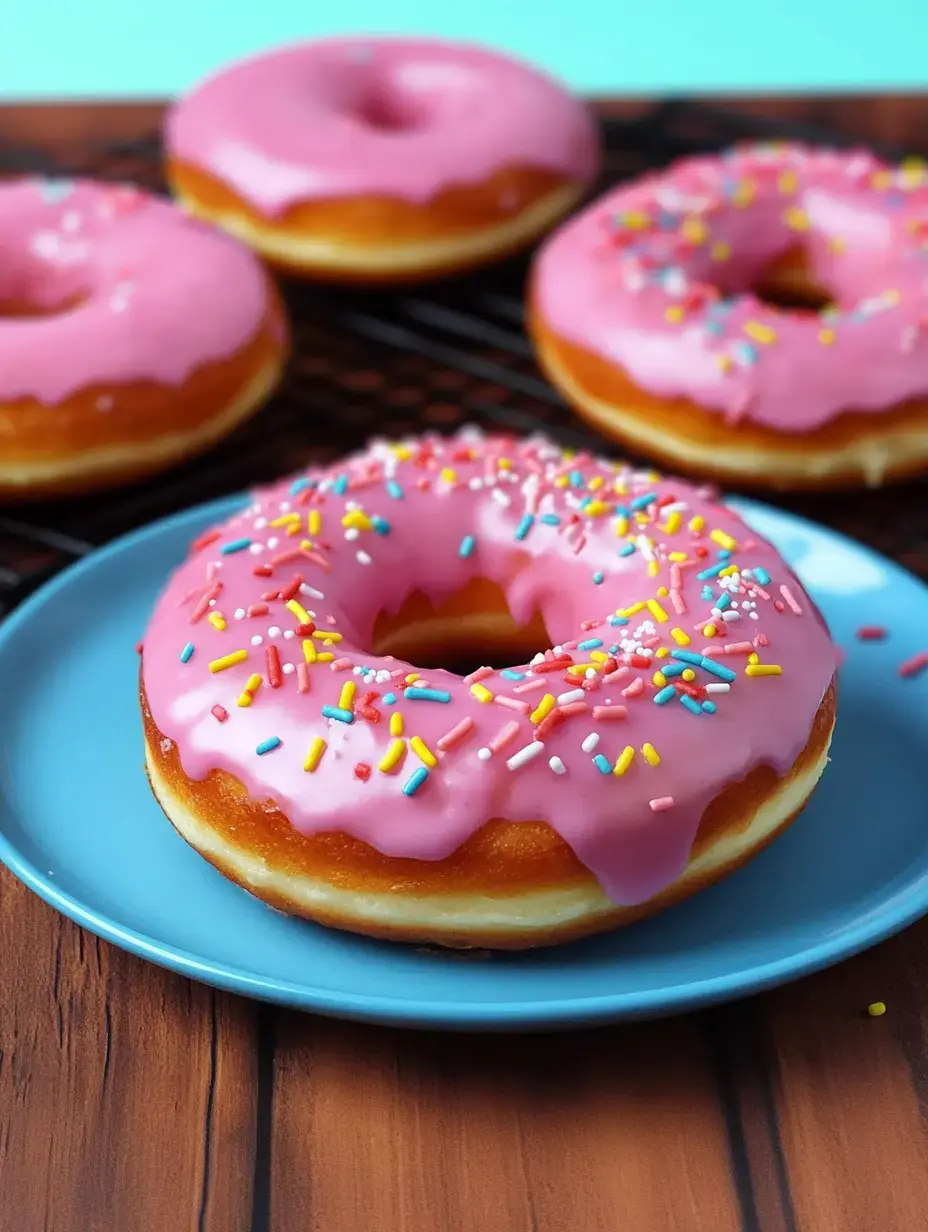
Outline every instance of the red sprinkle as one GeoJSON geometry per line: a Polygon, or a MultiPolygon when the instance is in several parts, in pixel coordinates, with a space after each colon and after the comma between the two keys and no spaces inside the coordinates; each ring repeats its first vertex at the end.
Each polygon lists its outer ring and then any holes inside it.
{"type": "Polygon", "coordinates": [[[220,538],[220,531],[217,529],[206,533],[194,541],[192,548],[193,551],[199,551],[220,538]]]}
{"type": "Polygon", "coordinates": [[[314,622],[308,622],[308,623],[297,625],[297,633],[303,637],[310,637],[317,627],[314,622]]]}
{"type": "Polygon", "coordinates": [[[279,652],[276,646],[270,644],[266,649],[266,653],[268,677],[269,682],[272,688],[278,688],[282,686],[283,682],[283,675],[280,660],[279,652]]]}
{"type": "Polygon", "coordinates": [[[365,763],[358,763],[354,768],[354,774],[356,778],[365,783],[370,778],[371,772],[371,766],[365,763]]]}
{"type": "Polygon", "coordinates": [[[301,575],[297,574],[287,586],[280,590],[279,597],[282,601],[288,601],[293,598],[298,593],[303,580],[301,575]]]}
{"type": "Polygon", "coordinates": [[[928,667],[928,651],[924,651],[917,654],[904,662],[898,669],[898,673],[901,677],[906,678],[912,677],[918,675],[928,667]]]}
{"type": "Polygon", "coordinates": [[[250,617],[257,617],[267,615],[269,612],[269,606],[265,603],[261,603],[257,604],[254,604],[248,607],[247,614],[250,617]]]}
{"type": "Polygon", "coordinates": [[[856,633],[856,637],[862,641],[876,641],[885,639],[888,635],[888,630],[880,626],[870,625],[859,627],[856,633]]]}
{"type": "Polygon", "coordinates": [[[228,718],[228,711],[222,706],[218,704],[212,707],[211,712],[220,723],[225,722],[228,718]]]}
{"type": "Polygon", "coordinates": [[[305,660],[297,663],[297,670],[298,692],[307,694],[310,690],[310,666],[305,660]]]}
{"type": "Polygon", "coordinates": [[[271,577],[273,571],[269,566],[262,564],[253,567],[252,571],[254,576],[263,577],[271,577]]]}
{"type": "Polygon", "coordinates": [[[136,645],[135,649],[137,654],[141,655],[143,652],[143,644],[140,640],[136,645]]]}
{"type": "Polygon", "coordinates": [[[565,721],[566,716],[561,708],[557,707],[547,714],[538,724],[534,729],[533,734],[535,740],[544,740],[548,735],[565,721]]]}

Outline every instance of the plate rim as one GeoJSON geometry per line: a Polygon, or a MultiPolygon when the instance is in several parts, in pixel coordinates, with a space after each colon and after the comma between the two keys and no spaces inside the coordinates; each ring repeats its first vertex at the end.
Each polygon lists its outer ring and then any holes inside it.
{"type": "MultiPolygon", "coordinates": [[[[928,894],[902,897],[868,914],[868,924],[856,923],[836,937],[767,962],[730,973],[657,988],[584,997],[487,1003],[476,1001],[443,1002],[377,993],[355,993],[257,975],[253,971],[208,959],[127,926],[60,888],[25,856],[8,835],[0,811],[0,860],[30,891],[74,922],[118,947],[159,966],[229,992],[329,1016],[411,1028],[481,1030],[567,1029],[619,1021],[672,1015],[747,996],[814,973],[876,945],[904,929],[928,912],[928,894]]],[[[198,522],[206,524],[232,515],[251,499],[247,491],[198,504],[138,527],[87,554],[41,585],[0,622],[0,653],[5,650],[31,618],[83,575],[150,540],[198,522]]],[[[751,524],[751,513],[780,520],[810,534],[824,535],[917,585],[928,605],[928,585],[905,567],[837,530],[791,512],[750,498],[734,497],[725,500],[751,524]]]]}

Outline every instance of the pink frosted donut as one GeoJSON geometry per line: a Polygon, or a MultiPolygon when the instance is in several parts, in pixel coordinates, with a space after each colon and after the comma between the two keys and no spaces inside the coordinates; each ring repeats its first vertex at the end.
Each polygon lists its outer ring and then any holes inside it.
{"type": "Polygon", "coordinates": [[[928,466],[928,179],[922,164],[889,167],[870,154],[776,144],[740,148],[720,156],[691,158],[605,195],[553,236],[537,257],[531,295],[531,314],[540,360],[573,404],[608,434],[678,467],[752,483],[785,487],[871,482],[928,466]]]}
{"type": "Polygon", "coordinates": [[[277,908],[359,932],[452,945],[531,946],[558,941],[634,920],[714,882],[771,840],[801,809],[824,768],[834,719],[836,651],[816,610],[781,558],[729,509],[684,483],[587,456],[569,458],[543,438],[522,443],[470,434],[373,446],[368,453],[258,493],[245,511],[202,536],[163,592],[144,640],[141,683],[149,778],[158,800],[180,833],[225,874],[277,908]],[[455,674],[434,664],[492,654],[517,666],[455,674]]]}
{"type": "Polygon", "coordinates": [[[428,276],[469,267],[530,243],[575,203],[598,169],[596,126],[588,109],[540,71],[483,48],[422,39],[342,38],[292,46],[233,65],[209,79],[173,108],[166,125],[167,172],[177,196],[192,210],[226,227],[275,263],[298,272],[365,281],[428,276]]]}
{"type": "Polygon", "coordinates": [[[278,299],[254,254],[225,235],[185,216],[175,207],[127,185],[30,179],[0,187],[0,495],[13,496],[76,490],[128,480],[180,460],[221,438],[255,409],[277,381],[284,353],[284,323],[278,299]]]}

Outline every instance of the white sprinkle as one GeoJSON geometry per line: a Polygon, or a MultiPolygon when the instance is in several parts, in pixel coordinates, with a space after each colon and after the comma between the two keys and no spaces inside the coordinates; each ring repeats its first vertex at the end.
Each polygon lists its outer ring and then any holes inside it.
{"type": "Polygon", "coordinates": [[[477,755],[478,759],[485,761],[491,759],[492,753],[490,749],[486,747],[478,748],[477,755]]]}
{"type": "Polygon", "coordinates": [[[292,639],[295,635],[294,630],[287,628],[289,629],[285,629],[283,635],[285,639],[292,639]]]}
{"type": "Polygon", "coordinates": [[[267,528],[267,519],[263,517],[259,517],[255,519],[254,524],[254,529],[261,530],[267,528]]]}
{"type": "Polygon", "coordinates": [[[563,775],[566,771],[566,767],[560,758],[556,756],[552,756],[549,760],[549,766],[554,773],[558,775],[563,775]]]}
{"type": "Polygon", "coordinates": [[[303,582],[300,586],[300,592],[315,599],[322,600],[325,598],[323,593],[303,582]]]}
{"type": "Polygon", "coordinates": [[[508,507],[512,499],[498,488],[493,488],[492,493],[493,499],[502,507],[508,507]]]}
{"type": "Polygon", "coordinates": [[[480,490],[483,486],[483,480],[478,476],[474,476],[468,482],[468,487],[472,490],[480,490]]]}
{"type": "Polygon", "coordinates": [[[272,536],[267,540],[267,544],[268,548],[272,549],[276,548],[279,544],[279,538],[276,536],[272,536]]]}
{"type": "Polygon", "coordinates": [[[595,732],[591,732],[584,740],[581,745],[582,750],[587,753],[592,753],[596,748],[600,740],[600,735],[595,732]]]}
{"type": "Polygon", "coordinates": [[[557,696],[557,700],[558,704],[566,704],[574,701],[583,700],[586,696],[583,689],[577,689],[565,692],[557,696]]]}
{"type": "Polygon", "coordinates": [[[717,682],[704,685],[707,693],[726,693],[730,691],[730,684],[726,682],[717,682]]]}
{"type": "Polygon", "coordinates": [[[585,670],[584,675],[585,679],[591,679],[595,678],[597,674],[597,670],[594,668],[589,668],[585,670]]]}
{"type": "Polygon", "coordinates": [[[740,612],[730,610],[726,610],[721,613],[722,620],[727,623],[731,623],[739,621],[741,618],[740,612]]]}
{"type": "Polygon", "coordinates": [[[283,673],[288,675],[293,673],[295,670],[295,666],[291,663],[285,663],[282,667],[283,673]]]}
{"type": "Polygon", "coordinates": [[[749,613],[751,619],[758,620],[759,618],[759,614],[755,611],[753,611],[749,613]]]}
{"type": "Polygon", "coordinates": [[[545,662],[545,656],[543,652],[539,652],[531,659],[531,665],[545,662]]]}
{"type": "Polygon", "coordinates": [[[234,617],[237,621],[246,617],[246,612],[244,608],[239,608],[234,611],[234,617]]]}
{"type": "Polygon", "coordinates": [[[260,646],[263,642],[263,637],[260,635],[253,635],[251,639],[251,644],[254,646],[260,646]]]}
{"type": "Polygon", "coordinates": [[[269,637],[273,639],[281,635],[281,629],[277,626],[270,626],[267,631],[269,637]]]}
{"type": "Polygon", "coordinates": [[[372,563],[372,558],[368,553],[360,549],[356,554],[356,559],[360,564],[365,565],[372,563]]]}
{"type": "Polygon", "coordinates": [[[544,751],[544,744],[540,741],[534,741],[520,749],[516,754],[507,760],[507,767],[511,770],[516,770],[530,761],[539,755],[544,751]]]}
{"type": "Polygon", "coordinates": [[[344,536],[345,539],[351,541],[356,540],[359,536],[359,530],[355,527],[350,527],[345,531],[344,536]]]}
{"type": "Polygon", "coordinates": [[[257,555],[261,554],[264,550],[264,545],[260,543],[252,543],[249,547],[249,552],[253,555],[257,555]]]}

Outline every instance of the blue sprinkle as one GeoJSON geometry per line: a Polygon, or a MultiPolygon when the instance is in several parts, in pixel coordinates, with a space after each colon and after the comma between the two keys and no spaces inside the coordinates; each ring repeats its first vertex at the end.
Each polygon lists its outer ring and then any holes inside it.
{"type": "Polygon", "coordinates": [[[397,700],[395,693],[389,692],[383,696],[383,700],[384,704],[388,705],[392,705],[396,704],[397,700]]]}
{"type": "Polygon", "coordinates": [[[354,715],[352,711],[335,706],[326,705],[322,707],[322,716],[348,724],[354,723],[354,715]]]}
{"type": "Polygon", "coordinates": [[[730,669],[721,665],[713,659],[706,657],[701,657],[699,666],[704,670],[724,681],[728,682],[732,682],[736,680],[736,673],[730,669]]]}
{"type": "Polygon", "coordinates": [[[711,701],[707,700],[702,703],[702,709],[705,713],[712,714],[716,713],[716,705],[711,701]]]}
{"type": "Polygon", "coordinates": [[[430,775],[428,769],[424,767],[420,767],[415,770],[403,786],[402,793],[408,797],[415,795],[420,788],[430,775]]]}
{"type": "Polygon", "coordinates": [[[514,536],[516,540],[521,541],[525,539],[534,523],[534,515],[528,513],[524,514],[517,527],[514,536]]]}
{"type": "Polygon", "coordinates": [[[500,674],[507,679],[514,681],[519,681],[524,679],[524,674],[511,669],[504,669],[500,674]]]}
{"type": "Polygon", "coordinates": [[[389,495],[395,499],[403,499],[404,495],[403,489],[401,487],[395,480],[391,479],[386,481],[386,489],[389,495]]]}
{"type": "Polygon", "coordinates": [[[697,715],[702,715],[702,709],[700,704],[687,694],[681,693],[679,696],[681,704],[691,712],[697,715]]]}
{"type": "Polygon", "coordinates": [[[753,570],[753,576],[763,587],[769,584],[771,580],[769,573],[762,567],[757,566],[753,570]]]}
{"type": "Polygon", "coordinates": [[[609,618],[609,624],[613,626],[627,626],[629,622],[629,618],[615,614],[609,618]]]}
{"type": "Polygon", "coordinates": [[[597,753],[592,760],[602,774],[607,775],[612,774],[612,766],[608,759],[601,753],[597,753]]]}
{"type": "Polygon", "coordinates": [[[180,658],[182,663],[187,663],[193,655],[195,648],[194,643],[188,642],[184,647],[181,653],[180,658]]]}
{"type": "Polygon", "coordinates": [[[249,547],[252,541],[250,538],[244,537],[230,542],[224,545],[220,549],[220,554],[224,555],[228,555],[236,553],[249,547]]]}
{"type": "Polygon", "coordinates": [[[676,690],[672,685],[669,685],[659,690],[654,696],[653,700],[656,705],[664,705],[671,701],[676,695],[676,690]]]}
{"type": "Polygon", "coordinates": [[[73,182],[67,179],[59,178],[49,178],[40,180],[38,186],[40,195],[43,201],[50,204],[54,204],[64,200],[72,194],[74,190],[73,182]]]}
{"type": "Polygon", "coordinates": [[[620,649],[618,645],[614,643],[609,647],[608,652],[610,655],[614,655],[618,654],[620,649]]]}
{"type": "Polygon", "coordinates": [[[758,356],[758,351],[756,347],[750,343],[740,340],[734,344],[734,350],[736,354],[745,365],[752,365],[757,362],[758,356]]]}
{"type": "Polygon", "coordinates": [[[449,692],[425,687],[410,687],[406,689],[404,697],[408,700],[419,700],[446,703],[451,702],[451,696],[449,692]]]}
{"type": "Polygon", "coordinates": [[[338,476],[333,485],[333,490],[337,495],[341,496],[347,491],[349,480],[347,475],[343,474],[338,476]]]}
{"type": "Polygon", "coordinates": [[[719,559],[727,561],[730,560],[732,554],[730,550],[726,549],[720,549],[717,554],[719,559]]]}
{"type": "Polygon", "coordinates": [[[725,327],[723,321],[707,320],[704,326],[707,333],[714,336],[718,336],[724,333],[725,327]]]}
{"type": "Polygon", "coordinates": [[[656,493],[650,493],[635,498],[631,503],[630,507],[632,511],[638,511],[648,507],[658,499],[656,493]]]}
{"type": "Polygon", "coordinates": [[[304,477],[296,480],[290,485],[289,494],[294,496],[309,488],[313,488],[317,486],[317,482],[308,478],[304,477]]]}
{"type": "Polygon", "coordinates": [[[375,531],[383,537],[389,533],[391,528],[390,523],[378,515],[372,515],[371,521],[375,531]]]}
{"type": "Polygon", "coordinates": [[[671,678],[680,675],[686,670],[686,666],[682,663],[670,663],[668,664],[662,664],[659,670],[667,678],[671,678]]]}
{"type": "Polygon", "coordinates": [[[636,549],[636,545],[633,543],[627,543],[619,550],[618,555],[621,557],[627,557],[634,553],[636,549]]]}
{"type": "Polygon", "coordinates": [[[471,535],[466,535],[462,540],[459,549],[459,558],[466,559],[473,553],[476,543],[475,536],[471,535]]]}
{"type": "Polygon", "coordinates": [[[281,745],[281,739],[275,735],[266,739],[257,745],[256,750],[257,755],[263,755],[275,749],[281,745]]]}
{"type": "Polygon", "coordinates": [[[697,579],[702,581],[708,579],[717,577],[723,570],[729,566],[724,562],[719,562],[701,571],[696,575],[697,579]]]}
{"type": "Polygon", "coordinates": [[[582,487],[584,482],[582,473],[578,470],[572,470],[569,477],[571,487],[575,488],[582,487]]]}
{"type": "Polygon", "coordinates": [[[602,571],[598,571],[593,574],[592,580],[595,585],[600,585],[604,580],[604,575],[602,571]]]}
{"type": "Polygon", "coordinates": [[[701,598],[706,601],[712,600],[714,597],[714,591],[709,585],[702,587],[701,598]]]}
{"type": "Polygon", "coordinates": [[[541,522],[547,525],[554,526],[560,525],[561,520],[558,514],[552,513],[545,513],[540,517],[541,522]]]}
{"type": "Polygon", "coordinates": [[[702,664],[703,658],[700,654],[684,650],[672,650],[669,657],[681,662],[697,666],[702,664]]]}
{"type": "Polygon", "coordinates": [[[724,611],[731,603],[731,595],[727,592],[723,592],[715,603],[715,608],[720,611],[724,611]]]}
{"type": "Polygon", "coordinates": [[[584,651],[600,648],[603,644],[602,640],[597,638],[592,638],[578,643],[577,650],[584,651]]]}

